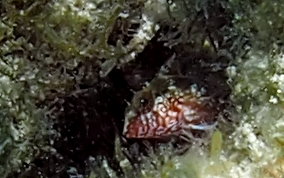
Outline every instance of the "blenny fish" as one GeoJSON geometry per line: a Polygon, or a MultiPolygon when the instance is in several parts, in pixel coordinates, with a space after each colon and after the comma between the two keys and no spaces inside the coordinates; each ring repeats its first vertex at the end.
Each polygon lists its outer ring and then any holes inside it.
{"type": "Polygon", "coordinates": [[[169,87],[167,92],[154,98],[152,105],[142,108],[135,112],[133,112],[127,117],[125,122],[123,134],[128,138],[143,139],[170,139],[173,137],[178,137],[183,139],[189,141],[195,138],[198,134],[214,129],[216,122],[216,110],[213,103],[209,97],[205,97],[200,95],[200,93],[193,92],[189,90],[182,90],[178,88],[174,87],[169,87]]]}

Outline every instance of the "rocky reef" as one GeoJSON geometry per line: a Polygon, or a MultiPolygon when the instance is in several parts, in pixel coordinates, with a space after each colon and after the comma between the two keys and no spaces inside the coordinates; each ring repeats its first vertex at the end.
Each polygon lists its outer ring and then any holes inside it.
{"type": "Polygon", "coordinates": [[[0,0],[0,173],[1,177],[46,177],[99,178],[132,177],[159,177],[163,178],[176,177],[224,178],[229,177],[265,177],[278,178],[284,175],[283,151],[284,139],[284,112],[283,108],[284,92],[283,11],[284,3],[280,1],[217,0],[50,0],[0,0]]]}

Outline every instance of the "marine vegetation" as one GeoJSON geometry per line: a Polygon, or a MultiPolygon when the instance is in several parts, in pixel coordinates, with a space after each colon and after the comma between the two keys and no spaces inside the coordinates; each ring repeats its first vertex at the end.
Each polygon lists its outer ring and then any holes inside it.
{"type": "Polygon", "coordinates": [[[140,178],[156,177],[163,178],[223,178],[256,177],[279,178],[284,176],[284,93],[284,57],[283,44],[284,2],[275,0],[102,0],[2,0],[0,5],[0,175],[4,178],[44,177],[101,178],[135,177],[140,178]]]}

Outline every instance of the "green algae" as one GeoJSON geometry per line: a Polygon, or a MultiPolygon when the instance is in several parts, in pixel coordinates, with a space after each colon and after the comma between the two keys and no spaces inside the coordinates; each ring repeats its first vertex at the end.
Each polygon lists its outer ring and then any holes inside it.
{"type": "Polygon", "coordinates": [[[213,133],[212,137],[210,151],[210,156],[214,158],[214,157],[218,157],[221,153],[222,149],[222,133],[218,130],[217,130],[213,133]]]}
{"type": "MultiPolygon", "coordinates": [[[[193,147],[183,156],[176,156],[170,155],[173,151],[170,145],[162,147],[148,156],[141,155],[141,164],[137,169],[120,150],[126,149],[117,142],[115,148],[115,155],[125,177],[139,176],[144,177],[207,177],[213,175],[221,177],[231,176],[257,177],[262,168],[271,169],[265,167],[265,163],[271,163],[283,155],[283,142],[284,138],[283,123],[283,33],[283,3],[279,1],[242,1],[236,0],[212,2],[206,1],[184,1],[180,0],[172,1],[89,1],[85,0],[69,1],[65,0],[55,1],[10,0],[0,2],[0,121],[0,174],[4,177],[15,172],[24,170],[22,165],[29,165],[40,153],[51,149],[49,137],[56,135],[55,131],[51,128],[53,120],[48,120],[49,115],[53,110],[48,106],[60,96],[69,94],[78,83],[96,83],[99,77],[107,77],[110,72],[117,68],[122,68],[130,62],[135,60],[136,55],[140,54],[163,25],[174,26],[180,34],[173,32],[159,36],[159,40],[165,42],[166,46],[174,48],[189,44],[190,48],[208,48],[213,52],[219,43],[202,34],[209,32],[200,30],[200,25],[193,29],[187,28],[198,19],[208,19],[210,28],[215,28],[216,19],[210,19],[208,12],[214,3],[218,3],[232,14],[232,25],[223,27],[221,32],[227,35],[228,39],[234,42],[228,46],[219,46],[221,53],[227,53],[231,58],[231,65],[228,69],[229,82],[232,88],[231,98],[236,109],[231,116],[238,121],[232,125],[226,123],[212,135],[211,145],[199,148],[193,147]],[[129,24],[139,24],[138,28],[130,29],[136,32],[128,43],[121,39],[112,44],[108,42],[114,31],[118,30],[115,24],[120,17],[129,24]],[[65,71],[77,69],[82,63],[86,65],[93,65],[94,70],[80,71],[74,76],[65,71]],[[184,23],[186,18],[190,23],[184,23]],[[191,36],[186,30],[190,29],[191,36]],[[223,131],[224,126],[227,130],[223,131]]],[[[101,164],[91,170],[90,177],[120,177],[109,164],[106,158],[101,158],[101,164]]],[[[220,36],[214,32],[210,37],[220,36]]],[[[70,175],[75,170],[70,169],[70,175]]]]}

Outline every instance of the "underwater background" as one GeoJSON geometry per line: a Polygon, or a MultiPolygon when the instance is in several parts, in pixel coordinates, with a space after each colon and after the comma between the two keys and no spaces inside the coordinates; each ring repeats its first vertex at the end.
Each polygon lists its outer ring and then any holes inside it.
{"type": "Polygon", "coordinates": [[[32,177],[55,178],[106,178],[135,177],[148,178],[152,177],[165,178],[237,178],[241,177],[254,178],[280,178],[284,176],[284,28],[284,1],[277,0],[32,0],[1,0],[0,5],[0,175],[4,178],[28,178],[32,177]],[[175,98],[187,107],[195,108],[199,120],[190,121],[189,125],[175,117],[174,110],[186,115],[182,106],[173,104],[171,99],[175,98]],[[160,121],[164,113],[155,113],[160,106],[168,106],[165,111],[179,127],[189,129],[184,133],[177,132],[165,121],[160,121]],[[159,134],[155,124],[163,125],[163,134],[159,134]]]}

